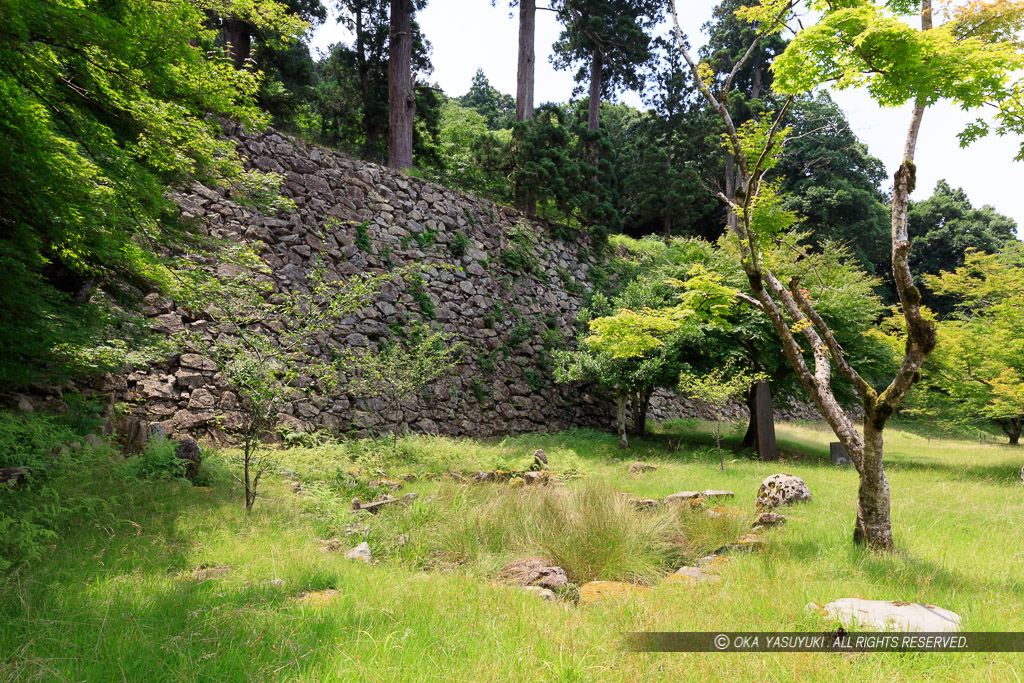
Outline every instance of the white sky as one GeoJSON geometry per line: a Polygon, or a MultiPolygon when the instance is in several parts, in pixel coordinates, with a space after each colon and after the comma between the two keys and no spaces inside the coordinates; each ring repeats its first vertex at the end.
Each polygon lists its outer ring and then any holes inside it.
{"type": "MultiPolygon", "coordinates": [[[[911,199],[923,199],[930,195],[937,180],[944,178],[954,187],[963,187],[975,206],[989,204],[1018,221],[1018,234],[1024,236],[1024,202],[1020,196],[1024,165],[1013,161],[1021,140],[991,136],[962,150],[955,135],[978,116],[941,103],[926,111],[917,149],[918,189],[911,199]]],[[[430,78],[452,97],[466,93],[477,69],[482,67],[490,82],[498,89],[514,96],[517,64],[518,18],[505,2],[492,7],[486,0],[430,0],[428,6],[416,16],[426,36],[433,45],[432,61],[435,69],[430,78]]],[[[881,109],[862,90],[833,93],[833,97],[846,113],[854,132],[867,144],[871,153],[883,161],[891,176],[900,161],[910,108],[881,109]]],[[[555,71],[548,59],[560,29],[553,12],[537,11],[536,27],[535,103],[569,100],[574,86],[573,71],[555,71]]],[[[710,18],[716,0],[696,0],[678,4],[682,29],[697,47],[706,40],[699,27],[710,18]]],[[[313,34],[312,47],[321,50],[336,42],[351,42],[351,35],[331,18],[313,34]]],[[[638,93],[622,93],[619,100],[643,109],[638,93]]]]}

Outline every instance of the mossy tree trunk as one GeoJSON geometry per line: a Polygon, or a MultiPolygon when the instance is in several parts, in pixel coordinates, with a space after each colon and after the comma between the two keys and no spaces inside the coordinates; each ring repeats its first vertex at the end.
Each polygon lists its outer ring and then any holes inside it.
{"type": "Polygon", "coordinates": [[[628,391],[623,388],[619,388],[617,392],[617,402],[616,409],[617,429],[619,440],[618,444],[620,448],[628,448],[628,442],[626,412],[626,408],[629,397],[628,391]]]}
{"type": "MultiPolygon", "coordinates": [[[[790,96],[767,131],[765,146],[758,159],[749,159],[725,102],[712,94],[688,51],[673,2],[671,8],[677,45],[689,67],[697,88],[724,124],[732,151],[738,179],[734,197],[718,193],[737,219],[729,225],[739,241],[741,261],[753,296],[742,294],[740,299],[764,312],[779,335],[784,353],[800,382],[851,457],[860,477],[854,540],[875,550],[889,551],[893,546],[889,488],[884,469],[884,429],[887,421],[904,400],[936,340],[933,323],[922,316],[920,294],[913,282],[909,264],[910,242],[907,225],[907,209],[915,178],[914,156],[924,108],[922,101],[915,104],[905,143],[903,161],[895,174],[892,211],[892,269],[908,334],[903,362],[889,385],[878,393],[851,365],[829,326],[802,292],[798,276],[784,284],[761,259],[751,222],[752,204],[766,170],[765,162],[781,142],[780,127],[794,96],[790,96]],[[864,435],[857,431],[855,421],[837,401],[832,385],[832,364],[854,385],[864,405],[864,435]],[[809,365],[797,336],[804,337],[814,358],[809,365]]],[[[728,93],[734,77],[753,50],[759,37],[727,76],[722,92],[728,93]]],[[[922,28],[931,28],[931,0],[921,0],[922,28]]],[[[789,8],[785,8],[776,20],[783,24],[789,8]]]]}

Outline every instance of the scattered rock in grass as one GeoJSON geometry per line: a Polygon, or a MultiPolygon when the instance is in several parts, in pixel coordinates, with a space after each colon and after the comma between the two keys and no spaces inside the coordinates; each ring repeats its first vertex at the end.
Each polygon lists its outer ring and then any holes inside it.
{"type": "Polygon", "coordinates": [[[298,602],[310,605],[310,606],[319,607],[328,603],[341,593],[334,589],[326,589],[315,591],[304,591],[299,594],[296,599],[298,602]]]}
{"type": "Polygon", "coordinates": [[[278,588],[285,586],[285,580],[278,578],[267,581],[268,585],[278,588]]]}
{"type": "Polygon", "coordinates": [[[473,475],[473,481],[478,483],[491,482],[496,481],[497,478],[494,472],[480,471],[473,475]]]}
{"type": "Polygon", "coordinates": [[[582,585],[579,590],[580,602],[584,604],[591,604],[606,599],[626,597],[631,597],[648,590],[646,586],[613,581],[594,581],[582,585]]]}
{"type": "Polygon", "coordinates": [[[568,581],[565,571],[560,567],[551,565],[547,560],[537,557],[533,557],[515,561],[504,568],[501,573],[500,578],[503,582],[521,586],[536,586],[548,589],[558,588],[567,585],[568,581]]]}
{"type": "Polygon", "coordinates": [[[368,484],[371,488],[386,489],[390,492],[396,491],[404,487],[404,483],[400,481],[389,479],[376,479],[368,481],[368,484]]]}
{"type": "Polygon", "coordinates": [[[297,494],[301,493],[303,490],[301,483],[296,481],[292,484],[291,489],[292,493],[297,494]]]}
{"type": "Polygon", "coordinates": [[[200,566],[194,570],[191,575],[191,579],[198,581],[205,581],[214,578],[219,578],[228,575],[231,570],[229,566],[211,567],[200,566]]]}
{"type": "Polygon", "coordinates": [[[888,630],[907,632],[953,632],[961,630],[961,616],[949,610],[926,604],[897,601],[867,600],[856,598],[843,598],[827,604],[823,606],[817,603],[810,603],[806,609],[819,612],[828,618],[863,629],[888,630]]]}
{"type": "Polygon", "coordinates": [[[658,508],[659,502],[657,499],[641,498],[629,498],[627,502],[637,510],[640,511],[648,511],[658,508]]]}
{"type": "Polygon", "coordinates": [[[16,394],[15,397],[18,410],[23,412],[30,413],[34,412],[34,406],[31,400],[26,395],[20,394],[16,394]]]}
{"type": "Polygon", "coordinates": [[[395,543],[397,546],[402,547],[406,546],[410,541],[410,536],[407,534],[401,534],[395,538],[395,543]]]}
{"type": "Polygon", "coordinates": [[[7,486],[14,487],[23,479],[27,478],[32,472],[31,468],[24,466],[18,466],[16,467],[10,467],[0,468],[0,486],[7,486]]]}
{"type": "Polygon", "coordinates": [[[416,481],[417,477],[415,474],[409,473],[401,474],[399,478],[407,482],[411,482],[416,481]]]}
{"type": "Polygon", "coordinates": [[[787,519],[785,516],[771,512],[766,512],[758,515],[757,519],[752,523],[752,530],[757,530],[776,527],[785,524],[787,519]]]}
{"type": "Polygon", "coordinates": [[[368,563],[373,562],[373,556],[368,543],[363,542],[345,553],[345,559],[359,560],[368,563]]]}
{"type": "Polygon", "coordinates": [[[721,577],[714,573],[709,572],[699,567],[683,566],[677,572],[666,577],[663,581],[665,583],[679,583],[690,584],[706,582],[716,582],[721,580],[721,577]]]}
{"type": "Polygon", "coordinates": [[[768,476],[762,483],[757,495],[756,506],[757,511],[770,511],[778,507],[811,500],[812,496],[806,484],[797,476],[781,473],[768,476]]]}
{"type": "Polygon", "coordinates": [[[191,438],[184,438],[176,448],[175,454],[178,459],[185,461],[185,477],[190,481],[195,481],[198,474],[201,461],[201,448],[196,440],[191,438]]]}
{"type": "Polygon", "coordinates": [[[357,498],[353,498],[351,505],[352,512],[367,512],[375,514],[385,507],[389,505],[397,503],[408,504],[418,499],[418,493],[408,493],[399,498],[389,496],[385,496],[381,499],[368,503],[363,503],[357,498]]]}
{"type": "Polygon", "coordinates": [[[683,491],[677,493],[671,494],[664,499],[665,505],[689,505],[695,507],[699,506],[705,502],[705,500],[701,492],[693,491],[683,491]]]}
{"type": "Polygon", "coordinates": [[[86,444],[92,447],[97,448],[101,446],[105,443],[104,439],[99,435],[92,433],[86,434],[83,438],[86,444]]]}
{"type": "Polygon", "coordinates": [[[459,483],[465,483],[466,481],[465,477],[459,472],[453,471],[442,473],[442,478],[450,480],[459,483]]]}
{"type": "Polygon", "coordinates": [[[514,489],[516,488],[520,488],[526,485],[525,478],[518,476],[511,478],[508,483],[509,487],[514,489]]]}
{"type": "Polygon", "coordinates": [[[548,483],[549,477],[546,472],[536,471],[528,471],[521,476],[527,485],[544,485],[548,483]]]}
{"type": "Polygon", "coordinates": [[[537,449],[534,453],[534,464],[538,469],[547,466],[549,462],[545,452],[541,449],[537,449]]]}
{"type": "Polygon", "coordinates": [[[731,499],[735,497],[734,492],[727,490],[705,490],[700,494],[707,499],[731,499]]]}
{"type": "Polygon", "coordinates": [[[764,542],[758,535],[750,533],[741,535],[736,544],[741,547],[745,547],[754,548],[763,546],[764,542]]]}
{"type": "Polygon", "coordinates": [[[697,561],[696,565],[706,573],[711,574],[719,574],[723,568],[732,562],[732,558],[719,555],[709,555],[697,561]]]}
{"type": "Polygon", "coordinates": [[[630,476],[640,476],[657,469],[657,466],[635,461],[628,466],[630,476]]]}
{"type": "Polygon", "coordinates": [[[344,529],[346,535],[359,535],[366,536],[370,531],[369,526],[356,524],[345,524],[344,529]]]}
{"type": "Polygon", "coordinates": [[[535,595],[540,598],[546,601],[553,601],[556,599],[556,595],[552,590],[538,586],[521,586],[520,589],[535,595]]]}
{"type": "Polygon", "coordinates": [[[344,545],[337,539],[332,538],[322,541],[323,549],[328,552],[338,552],[344,549],[344,545]]]}
{"type": "Polygon", "coordinates": [[[741,518],[746,516],[744,513],[738,510],[720,506],[706,509],[705,514],[710,517],[715,518],[719,518],[723,517],[728,518],[741,518]]]}

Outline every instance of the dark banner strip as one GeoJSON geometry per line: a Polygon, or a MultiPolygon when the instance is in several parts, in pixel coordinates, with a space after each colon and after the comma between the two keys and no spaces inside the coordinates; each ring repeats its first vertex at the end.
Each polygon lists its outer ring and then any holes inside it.
{"type": "Polygon", "coordinates": [[[1024,652],[1024,632],[907,633],[903,632],[847,632],[841,630],[833,632],[640,632],[627,634],[625,649],[634,652],[1024,652]]]}

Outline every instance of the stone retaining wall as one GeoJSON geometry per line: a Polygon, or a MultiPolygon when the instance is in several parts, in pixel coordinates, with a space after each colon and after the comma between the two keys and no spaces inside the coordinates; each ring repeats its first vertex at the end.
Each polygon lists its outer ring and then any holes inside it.
{"type": "MultiPolygon", "coordinates": [[[[184,218],[198,220],[212,237],[254,243],[281,289],[303,288],[304,273],[315,261],[324,264],[329,276],[341,278],[406,265],[424,266],[425,291],[433,308],[433,322],[469,345],[463,361],[453,376],[437,382],[428,393],[397,408],[369,402],[355,396],[312,396],[290,407],[281,420],[287,429],[359,433],[409,429],[429,433],[481,436],[564,429],[573,426],[613,428],[613,403],[592,387],[555,385],[551,378],[550,349],[572,340],[574,321],[600,265],[585,235],[574,241],[553,237],[549,225],[525,220],[514,210],[270,131],[250,135],[240,130],[227,130],[238,142],[249,167],[284,175],[283,193],[294,200],[297,208],[280,215],[265,215],[234,202],[225,190],[197,186],[176,197],[184,218]],[[529,250],[538,267],[531,273],[513,272],[503,265],[501,253],[510,248],[509,231],[514,227],[531,235],[529,250]],[[458,266],[457,270],[430,268],[444,263],[458,266]],[[465,254],[457,258],[456,242],[463,243],[465,254]]],[[[96,387],[122,398],[134,414],[162,424],[167,433],[217,434],[237,422],[237,396],[222,381],[210,360],[188,353],[120,377],[107,376],[96,387]]],[[[333,341],[364,348],[391,334],[388,325],[403,324],[425,317],[422,303],[401,280],[386,286],[376,303],[347,319],[332,332],[333,341]]],[[[209,320],[194,318],[167,300],[152,294],[145,302],[155,328],[170,334],[184,330],[213,335],[209,320]]],[[[708,414],[690,402],[667,394],[653,397],[650,418],[660,420],[708,414]]],[[[747,414],[744,406],[736,406],[727,412],[737,417],[747,414]]]]}

